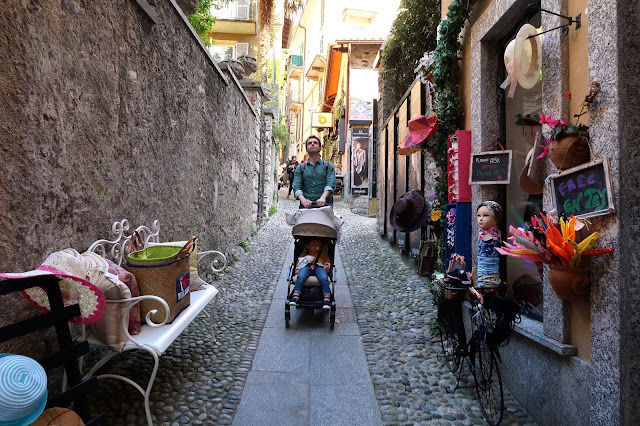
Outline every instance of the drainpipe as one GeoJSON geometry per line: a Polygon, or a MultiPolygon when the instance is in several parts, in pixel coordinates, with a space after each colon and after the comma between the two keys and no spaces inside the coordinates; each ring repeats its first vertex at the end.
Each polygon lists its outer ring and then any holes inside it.
{"type": "MultiPolygon", "coordinates": [[[[302,103],[302,114],[301,127],[302,127],[301,131],[302,141],[304,141],[304,132],[305,110],[305,76],[301,74],[302,84],[302,95],[301,99],[302,103]]],[[[300,25],[298,26],[304,30],[303,49],[303,73],[306,67],[306,39],[307,31],[306,27],[300,25]]],[[[305,149],[306,152],[306,146],[305,149]]]]}

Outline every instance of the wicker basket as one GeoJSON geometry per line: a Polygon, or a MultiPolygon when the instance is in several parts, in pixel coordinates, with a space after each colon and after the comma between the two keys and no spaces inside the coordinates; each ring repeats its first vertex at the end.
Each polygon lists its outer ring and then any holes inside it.
{"type": "MultiPolygon", "coordinates": [[[[160,297],[168,304],[170,311],[168,322],[173,322],[180,312],[190,305],[190,275],[189,258],[195,244],[195,237],[193,237],[183,246],[173,246],[165,245],[151,246],[139,251],[128,254],[125,268],[134,274],[140,290],[140,295],[151,295],[160,297]]],[[[149,319],[155,323],[161,323],[165,317],[165,311],[159,302],[151,300],[144,300],[140,303],[142,320],[145,321],[147,313],[152,310],[157,310],[149,319]]]]}

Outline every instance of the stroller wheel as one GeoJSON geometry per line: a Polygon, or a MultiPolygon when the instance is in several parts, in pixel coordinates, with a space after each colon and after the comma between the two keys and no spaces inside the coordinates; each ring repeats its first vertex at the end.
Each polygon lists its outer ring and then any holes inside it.
{"type": "Polygon", "coordinates": [[[290,318],[290,307],[288,298],[285,302],[285,325],[288,329],[289,326],[290,318]]]}

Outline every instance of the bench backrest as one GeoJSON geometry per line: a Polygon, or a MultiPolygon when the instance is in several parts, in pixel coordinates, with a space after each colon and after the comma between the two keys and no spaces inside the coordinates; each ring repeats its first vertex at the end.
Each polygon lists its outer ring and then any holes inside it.
{"type": "MultiPolygon", "coordinates": [[[[94,242],[87,250],[96,253],[110,260],[119,265],[121,265],[125,256],[129,251],[129,247],[131,243],[131,237],[132,233],[128,219],[124,219],[118,222],[114,222],[112,226],[112,235],[111,239],[101,239],[94,242]]],[[[141,236],[146,247],[151,242],[160,243],[159,234],[160,230],[159,221],[155,220],[150,228],[146,226],[140,226],[135,229],[141,236]]]]}

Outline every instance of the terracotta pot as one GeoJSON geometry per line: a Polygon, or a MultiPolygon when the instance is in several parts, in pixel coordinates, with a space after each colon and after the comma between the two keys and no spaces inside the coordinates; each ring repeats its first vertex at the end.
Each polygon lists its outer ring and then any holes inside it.
{"type": "Polygon", "coordinates": [[[579,297],[588,293],[590,285],[590,270],[585,268],[568,267],[561,265],[550,265],[548,277],[550,283],[552,287],[559,299],[567,301],[575,300],[579,297]]]}
{"type": "Polygon", "coordinates": [[[550,145],[548,155],[553,164],[560,170],[568,169],[590,161],[590,150],[588,136],[588,132],[561,132],[550,145]]]}

